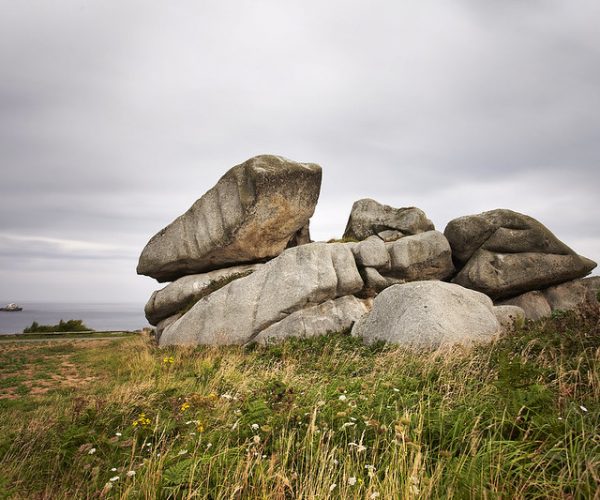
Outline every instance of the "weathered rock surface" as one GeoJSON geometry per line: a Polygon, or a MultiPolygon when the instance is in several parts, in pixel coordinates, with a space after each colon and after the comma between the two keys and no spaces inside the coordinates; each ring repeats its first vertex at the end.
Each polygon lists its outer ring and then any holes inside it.
{"type": "Polygon", "coordinates": [[[155,330],[155,337],[156,341],[160,343],[160,339],[164,330],[183,316],[183,313],[177,313],[164,319],[157,323],[155,330]]]}
{"type": "Polygon", "coordinates": [[[434,229],[433,223],[428,219],[423,211],[415,207],[401,208],[395,208],[381,204],[371,199],[362,199],[354,202],[343,238],[351,238],[359,240],[363,240],[373,235],[377,235],[385,241],[392,241],[404,236],[416,234],[434,229]]]}
{"type": "Polygon", "coordinates": [[[485,250],[478,250],[452,281],[465,287],[480,291],[495,299],[509,297],[532,290],[539,290],[558,283],[562,283],[586,275],[595,267],[595,263],[577,255],[564,255],[533,253],[501,254],[495,253],[485,250]]]}
{"type": "Polygon", "coordinates": [[[591,276],[581,280],[589,289],[596,293],[600,292],[600,276],[591,276]]]}
{"type": "Polygon", "coordinates": [[[498,305],[515,305],[521,307],[524,311],[526,319],[533,320],[537,320],[552,316],[552,311],[566,311],[575,310],[587,304],[598,305],[597,293],[600,288],[600,277],[589,277],[591,278],[580,279],[567,282],[539,291],[531,291],[509,299],[499,302],[498,305]]]}
{"type": "Polygon", "coordinates": [[[251,341],[262,331],[297,311],[321,304],[330,300],[356,293],[363,288],[363,282],[357,269],[351,249],[343,244],[312,243],[287,250],[246,277],[238,279],[200,300],[182,317],[164,330],[160,340],[160,346],[175,344],[183,345],[210,344],[217,345],[232,344],[243,344],[251,341]]]}
{"type": "Polygon", "coordinates": [[[454,271],[449,243],[442,233],[435,231],[428,231],[412,236],[408,236],[390,243],[385,244],[388,250],[391,261],[390,271],[386,273],[391,277],[408,281],[434,279],[443,280],[450,277],[454,271]]]}
{"type": "Polygon", "coordinates": [[[207,273],[191,275],[180,278],[160,290],[154,292],[145,306],[145,315],[150,324],[156,325],[163,320],[184,309],[190,307],[193,303],[231,281],[248,275],[263,264],[248,264],[250,265],[235,266],[212,271],[207,273]]]}
{"type": "Polygon", "coordinates": [[[289,337],[310,337],[349,330],[353,325],[357,321],[370,310],[372,300],[362,300],[352,296],[346,296],[334,300],[330,300],[319,305],[297,311],[291,314],[284,319],[270,326],[258,334],[254,341],[263,344],[284,340],[289,337]]]}
{"type": "Polygon", "coordinates": [[[543,291],[544,296],[552,310],[560,310],[565,311],[574,310],[582,306],[587,303],[592,304],[597,303],[596,295],[590,287],[586,286],[585,280],[576,280],[548,288],[543,291]]]}
{"type": "Polygon", "coordinates": [[[390,256],[383,240],[376,236],[372,236],[356,244],[348,243],[348,244],[352,250],[357,264],[361,267],[371,267],[376,269],[385,271],[390,269],[390,256]]]}
{"type": "Polygon", "coordinates": [[[525,314],[524,310],[517,306],[511,305],[503,305],[501,306],[495,306],[493,310],[502,330],[506,332],[514,330],[516,328],[523,326],[525,319],[525,314]]]}
{"type": "Polygon", "coordinates": [[[497,209],[475,215],[471,215],[457,218],[449,222],[444,233],[450,244],[454,258],[459,264],[464,265],[480,248],[494,253],[507,254],[530,252],[561,255],[576,255],[573,251],[563,243],[548,229],[538,221],[526,215],[506,209],[497,209]]]}
{"type": "Polygon", "coordinates": [[[551,316],[552,310],[542,291],[531,291],[498,303],[499,306],[508,305],[512,305],[521,308],[524,312],[526,319],[533,320],[537,320],[551,316]]]}
{"type": "Polygon", "coordinates": [[[374,299],[372,311],[361,318],[352,329],[352,335],[362,337],[367,344],[381,340],[407,346],[419,348],[434,348],[448,345],[490,341],[502,329],[496,317],[491,299],[483,294],[453,284],[437,281],[418,281],[389,287],[374,299]]]}
{"type": "Polygon", "coordinates": [[[585,276],[596,266],[594,262],[579,255],[559,240],[543,225],[531,217],[510,210],[498,209],[477,215],[461,217],[450,222],[444,232],[450,244],[455,262],[459,267],[464,266],[452,281],[465,287],[480,291],[495,299],[508,298],[528,291],[540,289],[585,276]]]}
{"type": "Polygon", "coordinates": [[[378,293],[393,285],[405,283],[405,280],[382,275],[377,269],[369,267],[359,269],[365,283],[366,291],[372,293],[378,293]]]}
{"type": "Polygon", "coordinates": [[[263,155],[252,158],[228,171],[215,186],[194,203],[190,209],[153,237],[142,251],[136,272],[155,278],[161,282],[174,280],[184,275],[195,274],[223,267],[262,260],[279,255],[293,238],[306,226],[314,211],[321,185],[321,167],[311,163],[299,163],[277,156],[263,155]]]}

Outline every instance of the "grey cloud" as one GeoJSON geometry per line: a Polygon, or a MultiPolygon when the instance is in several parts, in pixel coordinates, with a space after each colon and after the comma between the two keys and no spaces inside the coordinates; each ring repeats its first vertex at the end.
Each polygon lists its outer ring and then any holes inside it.
{"type": "MultiPolygon", "coordinates": [[[[599,177],[600,35],[596,23],[600,9],[594,0],[509,2],[473,1],[446,2],[270,1],[148,3],[132,0],[117,2],[40,1],[12,2],[0,18],[0,166],[0,213],[0,233],[94,242],[141,249],[149,237],[187,208],[230,167],[256,154],[270,152],[324,165],[323,190],[312,227],[318,239],[341,235],[353,200],[367,196],[395,205],[419,205],[441,229],[451,217],[503,206],[531,213],[571,244],[579,241],[593,259],[600,260],[600,230],[594,219],[599,177]]],[[[114,265],[103,258],[102,277],[86,268],[72,270],[65,255],[52,246],[20,262],[0,287],[3,296],[13,287],[26,288],[32,272],[48,264],[48,275],[62,273],[102,282],[89,297],[105,295],[111,275],[122,294],[144,298],[149,283],[134,276],[135,256],[116,255],[114,265]]],[[[27,248],[13,243],[11,257],[27,248]]]]}

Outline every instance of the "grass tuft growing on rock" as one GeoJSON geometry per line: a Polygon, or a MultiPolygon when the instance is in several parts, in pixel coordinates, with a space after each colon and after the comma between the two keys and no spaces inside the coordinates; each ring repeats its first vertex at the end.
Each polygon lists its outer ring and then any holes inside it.
{"type": "Polygon", "coordinates": [[[565,315],[528,325],[488,346],[439,352],[415,352],[382,344],[367,346],[343,333],[305,340],[292,338],[282,344],[265,347],[211,347],[158,349],[145,337],[72,343],[2,344],[0,352],[0,491],[10,498],[416,498],[594,498],[598,493],[600,462],[599,316],[595,313],[565,315]]]}

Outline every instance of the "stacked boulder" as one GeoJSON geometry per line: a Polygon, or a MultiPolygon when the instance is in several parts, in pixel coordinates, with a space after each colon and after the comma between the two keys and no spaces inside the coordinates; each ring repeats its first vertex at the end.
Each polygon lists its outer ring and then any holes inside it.
{"type": "Polygon", "coordinates": [[[436,231],[433,224],[420,209],[414,207],[402,208],[394,208],[369,199],[364,199],[354,202],[344,236],[344,240],[362,240],[352,248],[368,290],[375,294],[394,284],[403,283],[407,281],[436,279],[443,280],[451,277],[454,271],[450,246],[444,235],[436,231]]]}
{"type": "Polygon", "coordinates": [[[579,255],[561,241],[546,227],[531,217],[510,210],[498,209],[480,214],[457,218],[448,224],[444,233],[450,243],[455,264],[459,270],[452,282],[484,293],[500,304],[515,305],[523,309],[528,320],[550,316],[553,310],[571,310],[588,301],[595,302],[594,285],[598,280],[579,280],[596,268],[596,263],[579,255]]]}
{"type": "Polygon", "coordinates": [[[147,320],[156,327],[159,346],[175,345],[267,343],[293,336],[312,336],[350,329],[367,342],[384,340],[417,347],[428,347],[486,341],[532,314],[526,305],[527,294],[540,293],[548,304],[569,304],[590,298],[596,280],[584,286],[565,282],[585,276],[596,264],[574,253],[536,220],[504,209],[451,221],[442,235],[422,211],[416,207],[394,208],[366,198],[354,203],[342,241],[312,243],[308,223],[315,210],[321,183],[321,169],[317,164],[296,162],[276,156],[262,154],[232,168],[186,212],[152,238],[141,253],[137,272],[170,284],[153,293],[145,308],[147,320]]]}

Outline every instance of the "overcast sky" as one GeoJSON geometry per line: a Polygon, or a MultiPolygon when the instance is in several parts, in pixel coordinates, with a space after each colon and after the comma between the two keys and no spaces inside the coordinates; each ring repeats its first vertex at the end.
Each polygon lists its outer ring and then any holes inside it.
{"type": "Polygon", "coordinates": [[[58,300],[144,302],[158,283],[134,273],[139,253],[150,237],[184,211],[229,168],[257,154],[272,153],[323,165],[323,183],[319,204],[311,225],[314,239],[341,237],[353,201],[366,196],[393,206],[420,206],[442,232],[449,219],[495,208],[510,208],[536,217],[578,252],[600,262],[600,3],[596,0],[528,0],[250,1],[0,0],[0,299],[7,301],[58,300]]]}

